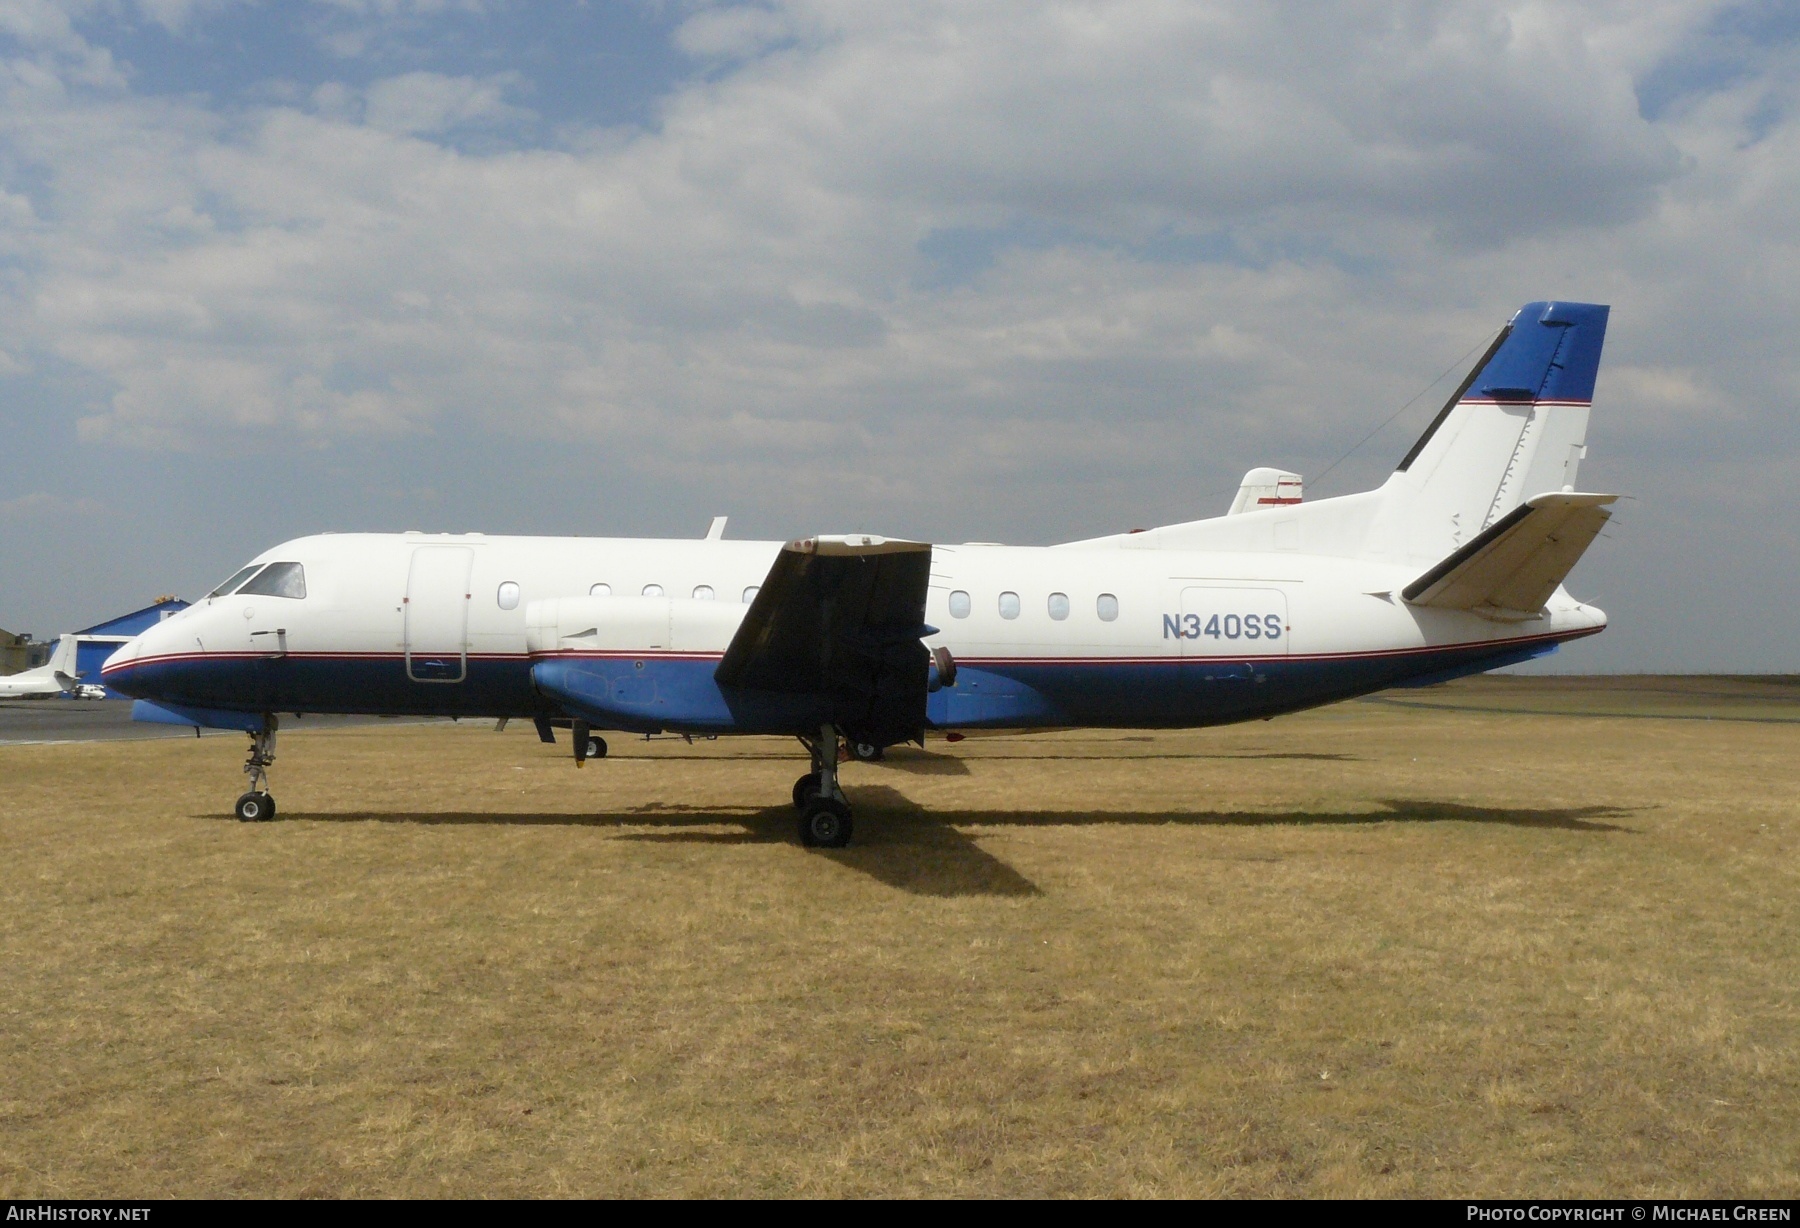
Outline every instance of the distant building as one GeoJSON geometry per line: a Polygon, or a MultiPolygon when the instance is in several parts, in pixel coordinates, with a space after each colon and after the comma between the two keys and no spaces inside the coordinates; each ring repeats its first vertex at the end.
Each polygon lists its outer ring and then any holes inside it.
{"type": "Polygon", "coordinates": [[[17,634],[0,629],[0,676],[15,674],[46,664],[55,646],[55,641],[35,642],[29,633],[17,634]]]}
{"type": "Polygon", "coordinates": [[[189,603],[173,596],[161,596],[148,606],[73,633],[78,637],[77,660],[77,674],[83,684],[101,684],[101,667],[117,648],[144,630],[188,607],[189,603]]]}

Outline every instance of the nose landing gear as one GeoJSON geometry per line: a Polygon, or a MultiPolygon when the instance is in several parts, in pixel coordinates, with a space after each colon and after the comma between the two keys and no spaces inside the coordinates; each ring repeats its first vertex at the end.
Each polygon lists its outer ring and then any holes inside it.
{"type": "Polygon", "coordinates": [[[264,730],[252,732],[248,756],[243,770],[250,778],[250,789],[238,798],[234,808],[235,815],[241,821],[250,822],[269,821],[275,817],[276,809],[274,800],[267,790],[267,769],[275,759],[277,720],[273,713],[264,717],[264,730]]]}

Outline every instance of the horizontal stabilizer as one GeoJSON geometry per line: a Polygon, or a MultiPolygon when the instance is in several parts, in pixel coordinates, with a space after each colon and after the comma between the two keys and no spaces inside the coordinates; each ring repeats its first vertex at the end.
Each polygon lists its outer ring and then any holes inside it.
{"type": "Polygon", "coordinates": [[[1546,601],[1571,570],[1611,515],[1607,507],[1618,495],[1582,493],[1548,493],[1527,500],[1409,585],[1402,594],[1409,603],[1436,608],[1466,610],[1499,621],[1520,621],[1541,615],[1546,601]]]}

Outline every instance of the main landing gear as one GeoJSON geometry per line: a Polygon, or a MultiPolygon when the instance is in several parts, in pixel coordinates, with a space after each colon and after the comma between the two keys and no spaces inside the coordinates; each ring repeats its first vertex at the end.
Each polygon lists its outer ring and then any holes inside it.
{"type": "Polygon", "coordinates": [[[578,768],[582,766],[586,760],[604,758],[608,752],[607,742],[601,736],[592,733],[586,721],[574,720],[571,727],[574,760],[578,768]]]}
{"type": "Polygon", "coordinates": [[[267,769],[275,759],[277,720],[272,713],[265,717],[265,730],[260,732],[252,732],[248,756],[243,771],[250,776],[250,790],[238,798],[234,809],[237,819],[247,822],[268,821],[275,817],[276,809],[274,800],[267,790],[267,769]]]}
{"type": "Polygon", "coordinates": [[[813,770],[795,782],[793,789],[793,804],[800,813],[799,834],[802,844],[809,847],[842,848],[850,843],[853,830],[851,810],[838,784],[837,769],[840,738],[834,725],[824,725],[817,740],[800,738],[811,754],[813,770]]]}

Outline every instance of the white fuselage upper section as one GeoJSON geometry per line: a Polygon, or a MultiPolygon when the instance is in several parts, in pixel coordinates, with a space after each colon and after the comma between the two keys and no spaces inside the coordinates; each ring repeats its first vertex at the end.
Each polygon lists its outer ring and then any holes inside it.
{"type": "MultiPolygon", "coordinates": [[[[1542,618],[1515,624],[1494,623],[1471,613],[1410,607],[1399,595],[1419,570],[1415,566],[1302,553],[1128,548],[1104,544],[1049,547],[935,546],[925,621],[937,630],[926,644],[947,647],[958,661],[1151,660],[1199,656],[1225,659],[1337,657],[1576,635],[1604,627],[1605,615],[1557,590],[1542,618]]],[[[304,568],[305,598],[232,595],[203,599],[127,644],[108,665],[153,658],[273,653],[356,657],[402,653],[408,647],[408,577],[421,546],[467,550],[466,652],[471,657],[525,657],[533,602],[604,595],[706,599],[745,608],[783,543],[712,540],[516,537],[408,533],[324,535],[295,539],[263,553],[257,562],[293,561],[304,568]]],[[[735,620],[713,620],[726,643],[735,620]]],[[[722,652],[724,642],[696,648],[722,652]]]]}

